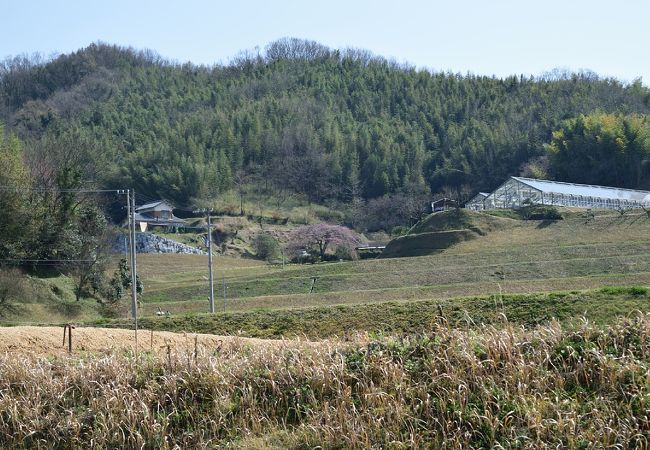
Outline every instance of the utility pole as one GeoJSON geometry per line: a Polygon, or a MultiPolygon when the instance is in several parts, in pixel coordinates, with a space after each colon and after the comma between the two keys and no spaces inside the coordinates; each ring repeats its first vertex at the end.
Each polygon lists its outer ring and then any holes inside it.
{"type": "Polygon", "coordinates": [[[222,271],[223,292],[223,299],[224,303],[223,304],[223,311],[225,314],[226,310],[226,303],[227,291],[227,287],[225,277],[225,271],[222,271]]]}
{"type": "Polygon", "coordinates": [[[130,212],[131,216],[130,220],[131,230],[130,228],[131,238],[130,237],[131,245],[131,271],[132,293],[132,302],[131,307],[132,317],[135,319],[137,328],[137,274],[136,251],[136,234],[135,230],[136,226],[135,217],[135,193],[133,190],[133,194],[131,197],[131,205],[130,212]]]}
{"type": "Polygon", "coordinates": [[[213,270],[212,247],[212,230],[211,223],[210,210],[208,210],[207,213],[208,239],[207,238],[208,254],[209,282],[210,295],[209,300],[209,307],[210,313],[215,313],[214,289],[213,270]]]}
{"type": "Polygon", "coordinates": [[[136,229],[135,214],[135,192],[133,189],[133,194],[131,198],[131,215],[132,219],[131,221],[132,227],[131,231],[132,235],[131,267],[132,299],[132,314],[134,319],[135,331],[135,355],[138,356],[138,342],[137,338],[138,328],[138,320],[137,315],[138,311],[137,298],[137,276],[136,253],[136,234],[135,227],[136,229]]]}
{"type": "Polygon", "coordinates": [[[117,190],[117,194],[126,194],[127,206],[128,241],[128,251],[130,258],[131,286],[132,297],[131,310],[131,315],[134,320],[135,330],[135,351],[136,357],[138,352],[138,345],[137,334],[138,330],[137,313],[137,277],[136,254],[135,229],[135,192],[128,189],[117,190]]]}
{"type": "Polygon", "coordinates": [[[136,282],[137,278],[136,267],[136,261],[135,250],[136,246],[135,241],[135,192],[132,198],[130,189],[116,191],[119,194],[126,194],[127,204],[128,244],[128,251],[130,266],[132,290],[132,295],[131,312],[132,318],[137,319],[137,290],[136,282]]]}

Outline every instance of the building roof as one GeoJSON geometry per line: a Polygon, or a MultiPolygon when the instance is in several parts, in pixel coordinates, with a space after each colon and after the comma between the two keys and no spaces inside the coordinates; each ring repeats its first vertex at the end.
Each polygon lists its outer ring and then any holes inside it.
{"type": "Polygon", "coordinates": [[[491,193],[479,192],[475,196],[474,195],[470,201],[474,200],[480,197],[487,198],[490,194],[491,193]]]}
{"type": "Polygon", "coordinates": [[[469,200],[465,203],[467,204],[471,204],[475,203],[480,202],[482,203],[486,198],[490,196],[490,194],[489,193],[479,192],[469,200]]]}
{"type": "Polygon", "coordinates": [[[156,207],[162,204],[164,204],[170,208],[171,209],[172,209],[172,205],[163,200],[160,200],[153,202],[143,205],[136,207],[136,211],[155,208],[156,207]]]}
{"type": "Polygon", "coordinates": [[[543,193],[550,193],[607,199],[650,203],[650,191],[645,191],[619,188],[602,186],[581,184],[543,180],[520,177],[511,177],[511,178],[543,193]]]}
{"type": "Polygon", "coordinates": [[[442,198],[440,198],[431,202],[432,204],[435,203],[439,203],[443,202],[450,203],[456,203],[456,200],[451,199],[446,197],[442,198]]]}
{"type": "Polygon", "coordinates": [[[165,225],[170,224],[183,224],[186,222],[182,219],[180,219],[173,216],[169,218],[165,219],[152,217],[146,214],[142,214],[137,212],[134,215],[135,222],[145,222],[153,224],[165,225]]]}

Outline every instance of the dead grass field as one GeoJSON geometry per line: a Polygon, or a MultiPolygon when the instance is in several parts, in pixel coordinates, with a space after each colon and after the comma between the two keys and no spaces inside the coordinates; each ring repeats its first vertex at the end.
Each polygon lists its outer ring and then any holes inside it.
{"type": "Polygon", "coordinates": [[[194,352],[175,348],[168,354],[118,352],[67,356],[0,353],[0,448],[133,448],[154,449],[203,448],[252,449],[362,448],[509,449],[648,449],[650,428],[650,315],[638,314],[612,323],[606,330],[585,322],[569,328],[555,321],[528,330],[512,323],[463,330],[439,322],[423,333],[351,341],[342,345],[321,345],[308,351],[296,351],[289,345],[247,345],[236,339],[230,347],[216,351],[205,346],[194,352]]]}
{"type": "MultiPolygon", "coordinates": [[[[210,334],[179,333],[141,329],[138,332],[138,350],[147,352],[166,353],[168,345],[174,352],[192,353],[200,349],[208,351],[225,350],[233,351],[239,348],[250,346],[268,348],[275,347],[306,348],[317,344],[302,340],[281,340],[248,338],[232,336],[218,336],[210,334]]],[[[0,327],[0,353],[47,355],[68,355],[67,340],[63,343],[63,327],[16,326],[18,327],[0,327]]],[[[76,356],[80,354],[94,354],[133,353],[135,349],[135,330],[83,327],[73,328],[72,354],[76,356]]]]}

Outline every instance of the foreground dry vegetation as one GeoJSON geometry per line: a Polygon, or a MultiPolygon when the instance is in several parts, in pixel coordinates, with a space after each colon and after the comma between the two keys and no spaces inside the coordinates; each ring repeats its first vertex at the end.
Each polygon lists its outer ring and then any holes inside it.
{"type": "Polygon", "coordinates": [[[45,358],[24,354],[6,354],[0,358],[0,447],[118,448],[194,448],[223,446],[231,448],[310,448],[318,444],[328,448],[500,448],[647,448],[650,429],[650,315],[639,314],[605,329],[586,324],[569,330],[557,322],[527,330],[506,322],[498,327],[449,328],[442,317],[427,333],[372,339],[362,335],[351,342],[332,342],[306,347],[252,345],[234,342],[220,348],[202,346],[197,351],[141,354],[138,359],[127,353],[45,358]]]}

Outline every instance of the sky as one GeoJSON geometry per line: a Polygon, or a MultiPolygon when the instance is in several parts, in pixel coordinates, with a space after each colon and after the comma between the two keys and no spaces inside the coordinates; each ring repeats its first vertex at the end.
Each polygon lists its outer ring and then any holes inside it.
{"type": "Polygon", "coordinates": [[[295,0],[102,0],[27,0],[23,1],[1,0],[3,20],[0,29],[0,58],[37,53],[47,56],[75,51],[97,41],[142,49],[150,49],[170,60],[209,65],[217,63],[224,64],[242,50],[263,49],[268,43],[283,37],[294,37],[316,41],[332,48],[356,48],[369,50],[375,54],[428,70],[504,77],[512,74],[541,75],[555,69],[588,70],[626,82],[642,77],[644,85],[650,86],[650,61],[648,48],[650,43],[650,2],[646,0],[481,0],[392,0],[329,0],[325,1],[295,0]]]}

